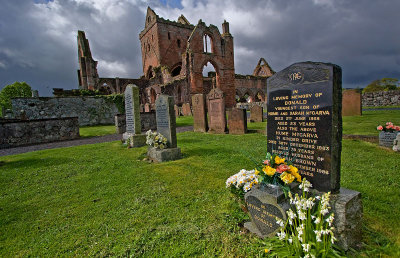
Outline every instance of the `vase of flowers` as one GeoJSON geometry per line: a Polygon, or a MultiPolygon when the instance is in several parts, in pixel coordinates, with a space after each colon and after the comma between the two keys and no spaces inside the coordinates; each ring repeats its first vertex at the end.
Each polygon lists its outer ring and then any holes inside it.
{"type": "Polygon", "coordinates": [[[163,149],[167,147],[167,138],[162,135],[162,134],[148,130],[146,133],[146,144],[157,149],[163,149]]]}
{"type": "Polygon", "coordinates": [[[395,125],[391,122],[387,122],[385,126],[379,125],[377,128],[378,131],[380,131],[379,136],[379,144],[380,146],[392,148],[393,144],[394,141],[397,135],[400,131],[400,126],[397,126],[395,125]]]}

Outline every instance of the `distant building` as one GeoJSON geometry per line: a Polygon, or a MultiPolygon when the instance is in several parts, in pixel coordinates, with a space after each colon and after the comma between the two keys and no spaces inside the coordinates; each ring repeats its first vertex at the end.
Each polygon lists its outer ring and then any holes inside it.
{"type": "Polygon", "coordinates": [[[229,30],[229,23],[224,21],[222,25],[222,35],[216,26],[212,25],[208,26],[201,20],[196,25],[190,24],[188,20],[182,15],[175,21],[166,20],[158,16],[152,9],[148,7],[146,16],[145,27],[139,35],[141,46],[142,56],[143,76],[137,79],[123,78],[99,78],[97,71],[97,62],[92,58],[88,41],[83,31],[78,31],[78,53],[80,69],[78,71],[80,89],[101,90],[111,93],[122,93],[128,84],[133,83],[140,87],[141,104],[154,104],[158,94],[162,93],[174,96],[176,104],[190,103],[192,94],[201,93],[207,94],[214,87],[218,87],[226,94],[226,107],[232,107],[238,102],[265,102],[267,78],[275,73],[264,58],[260,59],[252,75],[243,75],[235,74],[233,37],[229,30]],[[203,77],[203,68],[208,64],[212,64],[216,72],[210,72],[207,77],[203,77]]]}

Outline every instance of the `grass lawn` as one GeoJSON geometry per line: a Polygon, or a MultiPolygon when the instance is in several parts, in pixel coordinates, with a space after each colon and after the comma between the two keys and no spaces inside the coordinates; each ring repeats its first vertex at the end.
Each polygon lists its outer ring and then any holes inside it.
{"type": "MultiPolygon", "coordinates": [[[[264,246],[263,241],[250,234],[241,234],[238,223],[246,219],[225,186],[225,179],[243,168],[250,169],[255,167],[248,156],[261,160],[266,152],[266,136],[259,134],[248,134],[243,136],[225,135],[213,135],[189,132],[178,134],[178,146],[182,148],[183,159],[159,164],[151,164],[141,161],[145,156],[146,148],[128,149],[122,147],[119,141],[113,142],[50,150],[0,157],[0,256],[106,256],[110,255],[155,256],[262,256],[264,246]]],[[[393,256],[400,255],[400,226],[399,222],[400,206],[399,198],[400,164],[400,155],[372,144],[359,141],[343,140],[342,165],[342,186],[360,191],[363,199],[366,248],[362,255],[378,256],[382,253],[393,256]]]]}
{"type": "Polygon", "coordinates": [[[379,110],[375,111],[363,111],[361,116],[347,116],[343,117],[343,134],[364,135],[373,135],[378,136],[379,132],[376,129],[378,125],[383,125],[387,122],[392,122],[396,125],[400,125],[400,110],[379,110]]]}
{"type": "MultiPolygon", "coordinates": [[[[88,126],[80,127],[80,136],[83,137],[88,137],[101,136],[111,134],[115,134],[116,130],[115,125],[99,125],[97,126],[88,126]]],[[[193,125],[193,117],[191,116],[184,116],[186,117],[181,116],[183,117],[178,117],[176,120],[177,127],[188,126],[193,125]]]]}

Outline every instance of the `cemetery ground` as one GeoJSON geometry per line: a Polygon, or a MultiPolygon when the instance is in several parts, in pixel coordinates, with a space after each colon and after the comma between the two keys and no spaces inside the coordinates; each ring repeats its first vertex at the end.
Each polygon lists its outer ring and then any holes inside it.
{"type": "MultiPolygon", "coordinates": [[[[264,256],[265,242],[254,235],[242,233],[241,224],[249,219],[241,210],[225,185],[226,178],[243,168],[254,169],[253,159],[261,162],[266,152],[266,136],[258,133],[252,133],[241,136],[231,135],[219,135],[185,132],[177,135],[183,158],[175,161],[155,164],[143,161],[147,148],[126,149],[119,141],[40,151],[9,156],[0,157],[0,256],[81,256],[86,255],[107,256],[111,255],[154,256],[264,256]]],[[[353,251],[347,254],[353,256],[383,256],[395,257],[400,255],[400,189],[400,154],[370,142],[343,139],[341,186],[361,192],[364,209],[364,248],[361,252],[353,251]]],[[[362,117],[344,117],[344,134],[378,135],[376,126],[387,121],[399,124],[400,110],[394,111],[365,111],[362,117]]],[[[177,118],[178,123],[190,124],[192,117],[177,118]]],[[[265,127],[265,123],[248,124],[250,129],[265,127]]],[[[93,129],[101,132],[101,126],[93,129]]]]}

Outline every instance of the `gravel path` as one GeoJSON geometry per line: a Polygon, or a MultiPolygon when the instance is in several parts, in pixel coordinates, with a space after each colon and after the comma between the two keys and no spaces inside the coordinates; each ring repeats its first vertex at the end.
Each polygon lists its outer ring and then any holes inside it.
{"type": "MultiPolygon", "coordinates": [[[[41,144],[28,146],[24,146],[12,148],[4,149],[0,149],[0,156],[4,156],[18,154],[35,151],[47,149],[61,148],[81,145],[108,142],[114,141],[121,140],[122,135],[118,134],[111,134],[113,135],[97,136],[99,137],[82,138],[74,140],[48,143],[41,144]]],[[[189,131],[193,131],[193,126],[186,126],[184,127],[176,127],[177,134],[178,133],[189,131]]]]}

